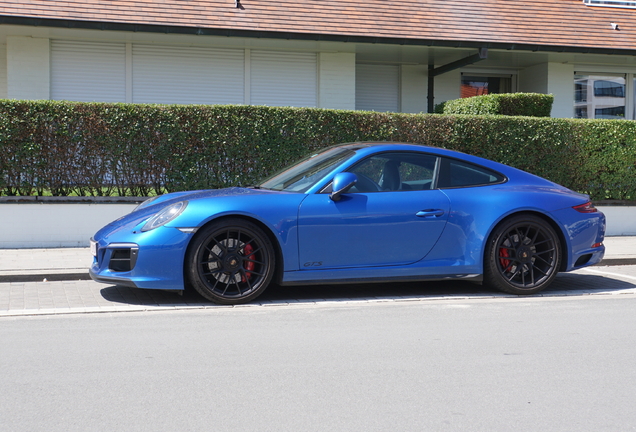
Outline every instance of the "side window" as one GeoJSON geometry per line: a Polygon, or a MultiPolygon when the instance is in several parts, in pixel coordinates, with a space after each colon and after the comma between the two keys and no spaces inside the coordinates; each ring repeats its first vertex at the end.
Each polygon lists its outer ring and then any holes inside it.
{"type": "Polygon", "coordinates": [[[453,188],[460,187],[479,186],[503,182],[506,178],[500,174],[486,168],[457,160],[449,159],[443,159],[440,173],[439,184],[439,188],[453,188]]]}
{"type": "Polygon", "coordinates": [[[395,153],[384,153],[372,156],[363,160],[348,170],[358,175],[358,182],[351,190],[351,192],[362,192],[403,191],[432,189],[438,158],[432,155],[428,155],[411,152],[397,152],[395,153]]]}

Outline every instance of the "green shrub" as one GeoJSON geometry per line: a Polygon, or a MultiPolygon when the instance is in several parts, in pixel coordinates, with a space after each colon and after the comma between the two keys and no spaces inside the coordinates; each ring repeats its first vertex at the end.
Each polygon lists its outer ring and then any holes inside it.
{"type": "Polygon", "coordinates": [[[551,95],[532,93],[511,93],[509,94],[493,94],[453,100],[444,102],[441,108],[443,114],[489,115],[527,116],[540,117],[550,117],[554,97],[551,95]]]}
{"type": "Polygon", "coordinates": [[[155,105],[83,103],[40,101],[0,101],[0,195],[16,195],[145,196],[178,190],[213,188],[253,184],[306,154],[332,144],[357,141],[398,141],[448,148],[494,160],[537,174],[577,191],[588,193],[595,199],[636,200],[636,122],[620,120],[584,120],[502,116],[399,114],[300,108],[280,108],[245,106],[155,105]]]}

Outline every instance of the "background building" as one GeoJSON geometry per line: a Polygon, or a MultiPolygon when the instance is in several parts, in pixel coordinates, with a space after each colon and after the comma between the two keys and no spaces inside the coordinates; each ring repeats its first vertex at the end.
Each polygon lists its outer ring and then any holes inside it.
{"type": "Polygon", "coordinates": [[[441,101],[479,94],[522,91],[555,94],[553,117],[636,118],[636,1],[566,0],[470,0],[328,0],[312,1],[278,0],[170,0],[160,1],[124,0],[0,0],[0,98],[149,103],[232,104],[315,107],[403,112],[426,112],[441,101]]]}

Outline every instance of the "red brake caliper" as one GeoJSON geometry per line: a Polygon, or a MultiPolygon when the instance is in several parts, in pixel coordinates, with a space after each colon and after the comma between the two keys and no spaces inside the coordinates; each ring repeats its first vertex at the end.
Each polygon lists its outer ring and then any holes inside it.
{"type": "Polygon", "coordinates": [[[510,265],[510,260],[504,259],[510,256],[509,253],[508,249],[502,247],[499,251],[500,263],[505,271],[507,271],[510,265]]]}
{"type": "MultiPolygon", "coordinates": [[[[246,282],[246,278],[248,279],[252,277],[250,271],[253,271],[255,267],[255,263],[252,261],[246,261],[244,267],[246,271],[245,274],[242,278],[242,282],[246,282]]],[[[244,256],[249,260],[254,260],[254,256],[252,253],[254,249],[251,245],[252,244],[248,244],[244,247],[243,252],[244,256]]]]}

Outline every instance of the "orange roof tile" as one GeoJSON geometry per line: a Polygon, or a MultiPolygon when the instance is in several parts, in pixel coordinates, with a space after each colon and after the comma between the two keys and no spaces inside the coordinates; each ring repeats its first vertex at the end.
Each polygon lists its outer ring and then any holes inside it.
{"type": "Polygon", "coordinates": [[[234,0],[0,0],[0,22],[15,22],[16,18],[30,18],[120,24],[169,26],[190,29],[229,30],[290,33],[312,37],[333,37],[391,38],[407,41],[474,42],[624,50],[636,50],[636,9],[588,7],[580,0],[369,0],[241,0],[244,9],[236,9],[234,0]],[[619,30],[612,30],[611,22],[619,23],[619,30]]]}

